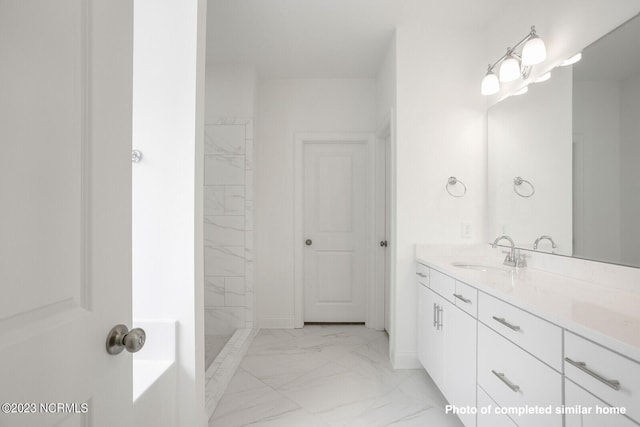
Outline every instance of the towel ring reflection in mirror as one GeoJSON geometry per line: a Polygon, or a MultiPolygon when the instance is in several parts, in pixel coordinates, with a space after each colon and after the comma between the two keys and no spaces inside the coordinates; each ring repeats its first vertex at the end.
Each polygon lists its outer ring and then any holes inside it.
{"type": "Polygon", "coordinates": [[[515,193],[524,198],[528,198],[534,195],[535,193],[535,187],[530,181],[526,180],[521,177],[515,177],[513,182],[513,186],[515,193]],[[521,189],[519,192],[519,188],[523,183],[527,183],[530,188],[530,190],[529,194],[521,192],[521,189]]]}
{"type": "Polygon", "coordinates": [[[132,162],[135,163],[139,163],[142,159],[142,153],[138,150],[133,150],[132,153],[132,162]]]}
{"type": "Polygon", "coordinates": [[[452,196],[458,198],[462,197],[466,194],[467,190],[466,186],[463,182],[452,176],[453,177],[449,177],[445,188],[448,193],[452,196]],[[451,188],[452,188],[457,185],[455,184],[459,184],[462,186],[463,190],[461,194],[458,194],[452,193],[451,188]]]}

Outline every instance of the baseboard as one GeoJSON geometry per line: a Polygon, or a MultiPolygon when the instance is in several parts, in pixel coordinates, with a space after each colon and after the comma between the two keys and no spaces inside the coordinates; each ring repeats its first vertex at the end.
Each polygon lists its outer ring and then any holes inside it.
{"type": "Polygon", "coordinates": [[[264,316],[259,319],[259,329],[294,329],[294,316],[264,316]]]}
{"type": "Polygon", "coordinates": [[[394,369],[421,369],[423,368],[417,356],[417,352],[393,352],[391,355],[391,363],[394,369]]]}

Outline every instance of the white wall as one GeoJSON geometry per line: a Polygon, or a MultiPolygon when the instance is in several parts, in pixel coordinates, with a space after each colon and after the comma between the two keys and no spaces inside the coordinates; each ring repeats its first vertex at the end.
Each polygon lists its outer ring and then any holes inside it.
{"type": "Polygon", "coordinates": [[[436,32],[430,28],[400,27],[396,32],[397,113],[395,182],[396,196],[396,210],[395,299],[394,303],[395,323],[392,335],[396,339],[391,348],[392,363],[396,368],[417,367],[416,346],[416,327],[415,244],[477,243],[485,241],[486,159],[486,129],[485,102],[479,91],[483,65],[486,61],[481,33],[453,29],[449,32],[436,32]],[[444,190],[449,176],[455,176],[465,183],[468,190],[465,197],[455,199],[444,190]],[[461,222],[471,223],[472,237],[466,240],[461,237],[461,222]]]}
{"type": "MultiPolygon", "coordinates": [[[[571,255],[573,246],[572,221],[572,71],[571,67],[560,67],[553,71],[551,80],[530,86],[528,93],[510,97],[493,106],[488,113],[488,165],[489,241],[505,233],[514,239],[517,247],[532,248],[535,240],[542,235],[550,235],[557,245],[556,253],[571,255]],[[525,182],[517,190],[525,195],[535,192],[531,197],[520,197],[514,190],[513,179],[519,176],[533,184],[535,191],[525,182]]],[[[543,241],[538,250],[551,250],[551,242],[543,241]]]]}
{"type": "Polygon", "coordinates": [[[376,122],[378,129],[386,124],[390,117],[390,113],[391,109],[395,109],[396,103],[396,41],[394,36],[390,42],[376,77],[376,122]]]}
{"type": "Polygon", "coordinates": [[[640,265],[640,251],[638,243],[640,239],[640,228],[637,223],[640,216],[640,170],[638,166],[640,159],[640,108],[640,76],[633,76],[623,81],[621,85],[620,123],[621,127],[621,174],[623,178],[620,183],[622,210],[621,224],[622,244],[621,250],[623,262],[635,265],[640,265]]]}
{"type": "Polygon", "coordinates": [[[203,143],[204,85],[204,37],[206,10],[206,0],[136,0],[134,14],[134,68],[133,145],[143,153],[143,161],[133,165],[133,319],[154,319],[165,318],[177,320],[177,360],[178,374],[177,425],[204,426],[204,389],[202,247],[201,227],[202,219],[202,206],[196,195],[201,192],[202,168],[195,160],[201,157],[203,143]]]}
{"type": "MultiPolygon", "coordinates": [[[[640,11],[640,3],[636,0],[566,0],[559,2],[555,0],[541,0],[528,2],[508,2],[487,29],[487,52],[484,63],[494,62],[506,52],[506,47],[512,45],[521,39],[528,33],[531,26],[535,25],[538,34],[545,42],[547,50],[547,60],[533,69],[530,79],[532,80],[582,49],[627,20],[640,11]]],[[[510,93],[516,86],[521,86],[522,82],[504,85],[504,90],[489,99],[490,103],[494,103],[506,93],[510,93]]],[[[477,85],[479,90],[481,78],[486,70],[486,65],[477,70],[479,80],[477,85]]]]}
{"type": "Polygon", "coordinates": [[[294,323],[294,135],[298,132],[374,132],[376,128],[376,82],[372,79],[276,79],[260,81],[258,87],[256,122],[255,169],[255,266],[256,288],[256,312],[260,328],[292,328],[294,323]]]}
{"type": "Polygon", "coordinates": [[[253,66],[229,64],[218,64],[208,63],[206,67],[205,96],[205,120],[206,124],[218,123],[221,118],[240,118],[244,119],[254,117],[256,83],[256,73],[253,66]]]}

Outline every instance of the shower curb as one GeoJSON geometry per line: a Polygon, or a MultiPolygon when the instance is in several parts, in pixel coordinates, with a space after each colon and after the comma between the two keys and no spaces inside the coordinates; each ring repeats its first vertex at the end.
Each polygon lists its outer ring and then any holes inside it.
{"type": "Polygon", "coordinates": [[[207,369],[205,375],[205,407],[208,420],[212,416],[217,406],[232,378],[245,355],[258,331],[257,329],[238,329],[232,336],[207,369]]]}

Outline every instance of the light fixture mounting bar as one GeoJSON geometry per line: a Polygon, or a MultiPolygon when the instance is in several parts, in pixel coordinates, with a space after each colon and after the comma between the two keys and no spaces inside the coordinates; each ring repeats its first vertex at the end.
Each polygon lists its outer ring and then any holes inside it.
{"type": "Polygon", "coordinates": [[[491,70],[508,56],[514,53],[516,56],[520,56],[514,51],[529,40],[536,35],[535,26],[531,26],[531,29],[529,33],[512,47],[507,47],[507,52],[503,55],[496,61],[490,65],[489,69],[491,70]]]}

